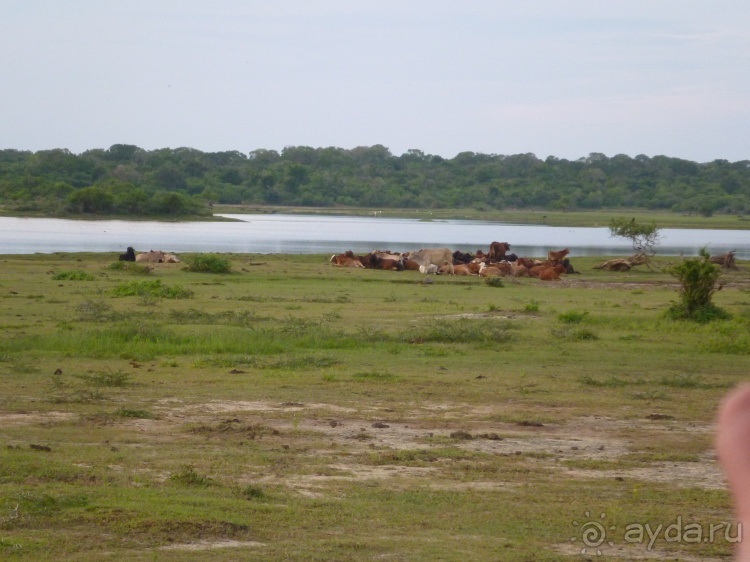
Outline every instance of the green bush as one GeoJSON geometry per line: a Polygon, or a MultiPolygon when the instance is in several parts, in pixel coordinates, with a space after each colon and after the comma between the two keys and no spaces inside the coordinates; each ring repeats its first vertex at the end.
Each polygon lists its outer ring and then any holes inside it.
{"type": "Polygon", "coordinates": [[[586,317],[589,313],[588,312],[568,311],[569,312],[562,313],[558,315],[558,320],[564,323],[573,324],[577,324],[582,322],[586,317]]]}
{"type": "Polygon", "coordinates": [[[672,305],[666,312],[667,317],[676,320],[684,319],[703,323],[719,319],[727,319],[729,314],[712,303],[712,297],[715,292],[721,289],[718,279],[721,274],[720,267],[710,262],[708,253],[703,247],[700,251],[700,259],[686,259],[681,264],[670,269],[669,273],[678,279],[681,285],[679,294],[680,302],[672,305]]]}
{"type": "Polygon", "coordinates": [[[53,275],[52,280],[78,280],[91,281],[95,279],[95,277],[87,272],[81,271],[75,270],[77,271],[62,271],[57,273],[53,275]]]}
{"type": "Polygon", "coordinates": [[[166,285],[159,279],[154,280],[140,281],[132,281],[118,285],[113,290],[113,294],[118,297],[133,296],[145,296],[149,295],[154,297],[173,298],[189,298],[193,296],[194,292],[179,285],[175,285],[171,287],[166,285]]]}
{"type": "Polygon", "coordinates": [[[497,287],[499,288],[504,287],[504,283],[501,277],[497,276],[490,276],[485,279],[485,284],[488,286],[493,287],[497,287]]]}
{"type": "Polygon", "coordinates": [[[228,259],[212,254],[201,254],[187,260],[187,265],[186,270],[194,272],[221,273],[229,273],[231,270],[231,265],[228,259]]]}

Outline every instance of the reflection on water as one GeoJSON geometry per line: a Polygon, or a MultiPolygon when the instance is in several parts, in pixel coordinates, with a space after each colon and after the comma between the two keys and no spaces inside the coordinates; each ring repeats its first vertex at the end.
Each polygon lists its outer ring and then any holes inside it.
{"type": "MultiPolygon", "coordinates": [[[[64,252],[122,252],[129,245],[140,251],[155,249],[176,252],[327,254],[350,250],[360,254],[377,248],[403,251],[426,247],[447,247],[464,251],[487,250],[491,241],[508,241],[512,246],[512,251],[520,255],[543,256],[550,249],[570,248],[572,255],[631,255],[633,250],[629,242],[610,237],[608,228],[582,228],[517,225],[475,221],[450,220],[428,221],[371,217],[315,216],[272,214],[268,215],[227,214],[221,216],[234,219],[238,222],[177,222],[83,221],[59,219],[0,218],[0,254],[18,254],[64,252]]],[[[736,250],[738,259],[750,259],[750,231],[663,229],[657,251],[661,255],[696,255],[704,245],[713,254],[736,250]]]]}

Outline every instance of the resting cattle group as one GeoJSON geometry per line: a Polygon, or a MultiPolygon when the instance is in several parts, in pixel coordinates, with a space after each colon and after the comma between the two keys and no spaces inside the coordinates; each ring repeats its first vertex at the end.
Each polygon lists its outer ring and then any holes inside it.
{"type": "Polygon", "coordinates": [[[411,270],[427,275],[456,275],[486,277],[496,276],[505,277],[531,277],[546,281],[558,281],[563,274],[577,273],[568,260],[569,248],[548,251],[546,260],[535,260],[519,256],[510,252],[511,246],[508,242],[492,242],[487,253],[479,249],[475,254],[456,251],[452,252],[447,248],[424,248],[416,251],[400,252],[375,250],[365,255],[356,255],[351,251],[331,256],[330,261],[334,266],[373,269],[383,269],[396,271],[411,270]]]}
{"type": "Polygon", "coordinates": [[[152,263],[180,263],[180,260],[177,255],[160,251],[151,250],[148,252],[136,254],[132,247],[128,247],[125,253],[119,255],[119,261],[141,262],[152,263]]]}

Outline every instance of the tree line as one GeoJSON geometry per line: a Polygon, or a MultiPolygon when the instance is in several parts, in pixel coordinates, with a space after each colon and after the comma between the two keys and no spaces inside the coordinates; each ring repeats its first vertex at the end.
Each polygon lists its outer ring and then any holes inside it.
{"type": "Polygon", "coordinates": [[[246,154],[237,151],[205,152],[190,148],[145,150],[133,145],[117,144],[107,149],[92,149],[76,155],[65,149],[36,151],[0,150],[0,205],[11,211],[38,212],[53,216],[69,214],[140,215],[183,215],[208,213],[212,203],[323,207],[418,208],[474,208],[481,210],[516,208],[573,209],[623,208],[665,209],[708,216],[717,213],[746,214],[750,209],[750,161],[731,162],[723,160],[701,163],[671,157],[592,154],[573,161],[550,156],[543,160],[532,154],[501,155],[463,152],[450,159],[413,149],[398,156],[382,145],[342,148],[285,147],[282,151],[259,149],[246,154]]]}

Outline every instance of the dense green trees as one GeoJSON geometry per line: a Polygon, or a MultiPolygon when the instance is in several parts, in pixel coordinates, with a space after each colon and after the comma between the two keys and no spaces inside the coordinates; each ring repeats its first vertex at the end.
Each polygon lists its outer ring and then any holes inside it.
{"type": "Polygon", "coordinates": [[[39,151],[0,150],[0,203],[7,208],[57,215],[68,213],[137,215],[197,213],[211,202],[308,206],[348,206],[424,208],[474,207],[480,209],[527,207],[558,209],[584,209],[640,207],[701,214],[750,212],[750,161],[698,163],[664,156],[607,156],[597,153],[572,161],[551,156],[543,160],[532,154],[502,155],[463,152],[449,160],[414,148],[397,157],[382,145],[345,149],[337,148],[287,147],[280,151],[259,149],[246,154],[235,151],[206,153],[190,148],[145,150],[133,145],[118,144],[106,149],[93,149],[77,155],[63,149],[39,151]]]}

